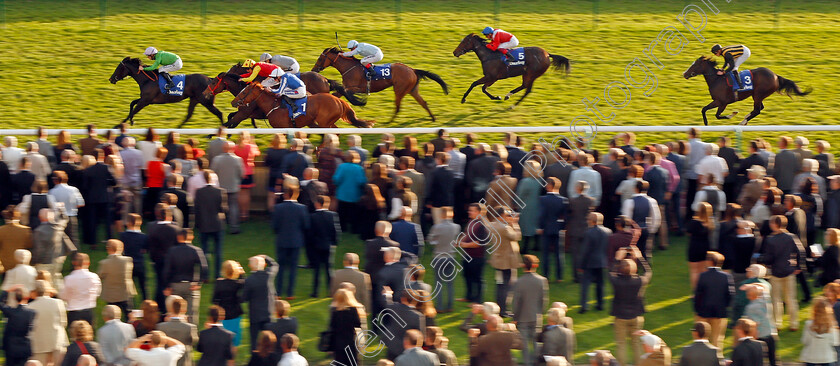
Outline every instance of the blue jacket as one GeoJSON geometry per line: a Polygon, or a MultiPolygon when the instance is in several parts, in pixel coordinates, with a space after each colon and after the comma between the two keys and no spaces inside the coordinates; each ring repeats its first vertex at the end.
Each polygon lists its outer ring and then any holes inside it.
{"type": "Polygon", "coordinates": [[[735,291],[733,277],[729,273],[723,272],[719,267],[713,267],[700,274],[696,286],[694,300],[694,310],[698,317],[705,318],[727,318],[727,310],[735,291]]]}
{"type": "Polygon", "coordinates": [[[343,163],[338,166],[333,176],[333,182],[336,187],[336,196],[340,201],[349,202],[358,202],[362,196],[364,186],[367,182],[367,178],[364,171],[364,168],[360,165],[352,163],[343,163]]]}
{"type": "Polygon", "coordinates": [[[559,230],[565,230],[565,222],[569,209],[568,199],[558,194],[553,194],[549,193],[540,197],[540,214],[537,228],[545,230],[544,235],[559,235],[559,230]]]}
{"type": "Polygon", "coordinates": [[[391,239],[399,243],[402,251],[410,252],[414,254],[418,254],[423,241],[422,232],[417,224],[402,219],[392,222],[392,230],[390,236],[391,239]]]}
{"type": "Polygon", "coordinates": [[[300,248],[305,245],[306,235],[310,228],[310,220],[309,213],[306,206],[294,201],[284,201],[274,206],[272,217],[272,226],[276,235],[276,239],[275,244],[276,248],[300,248]]]}

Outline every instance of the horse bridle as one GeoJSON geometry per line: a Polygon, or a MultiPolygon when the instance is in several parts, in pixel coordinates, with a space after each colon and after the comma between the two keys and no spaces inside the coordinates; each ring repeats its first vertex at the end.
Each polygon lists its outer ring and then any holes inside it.
{"type": "Polygon", "coordinates": [[[224,82],[220,76],[215,77],[218,81],[216,87],[210,89],[212,95],[216,95],[225,90],[223,89],[222,89],[218,92],[216,92],[216,88],[217,88],[222,85],[224,85],[224,82]]]}
{"type": "MultiPolygon", "coordinates": [[[[346,74],[350,72],[352,70],[360,66],[362,64],[357,64],[359,65],[355,65],[341,74],[342,77],[346,74]]],[[[330,60],[334,66],[336,62],[339,57],[344,57],[339,54],[339,53],[335,53],[335,58],[330,60]]],[[[322,56],[324,56],[328,59],[330,58],[329,57],[326,53],[326,51],[322,52],[322,56]]],[[[321,66],[322,69],[326,67],[322,66],[321,66]]]]}
{"type": "MultiPolygon", "coordinates": [[[[126,64],[122,59],[120,62],[121,65],[131,72],[132,72],[135,74],[140,74],[141,72],[142,71],[132,71],[138,69],[133,69],[126,64]]],[[[149,80],[154,81],[157,79],[155,78],[153,78],[146,73],[144,69],[142,72],[149,80]]]]}

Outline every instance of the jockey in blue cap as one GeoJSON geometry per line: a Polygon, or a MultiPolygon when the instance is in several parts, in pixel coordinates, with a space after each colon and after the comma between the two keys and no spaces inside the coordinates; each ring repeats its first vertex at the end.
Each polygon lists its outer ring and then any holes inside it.
{"type": "Polygon", "coordinates": [[[510,33],[499,29],[495,29],[488,26],[481,32],[491,41],[486,46],[489,50],[498,51],[505,55],[509,60],[512,56],[508,54],[508,50],[516,47],[519,43],[518,39],[510,33]]]}

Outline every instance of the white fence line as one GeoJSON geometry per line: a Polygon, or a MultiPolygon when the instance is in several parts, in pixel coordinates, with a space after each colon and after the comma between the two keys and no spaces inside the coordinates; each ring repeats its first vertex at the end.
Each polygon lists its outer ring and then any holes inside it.
{"type": "MultiPolygon", "coordinates": [[[[583,135],[585,131],[583,126],[579,126],[574,132],[569,126],[511,126],[509,127],[446,127],[424,128],[315,128],[293,129],[258,128],[247,128],[227,129],[227,134],[239,134],[246,130],[253,135],[259,134],[292,133],[299,130],[311,134],[322,134],[329,133],[346,135],[351,134],[381,134],[385,133],[404,134],[435,134],[440,128],[444,128],[450,133],[456,134],[467,133],[503,133],[507,132],[522,133],[554,133],[561,134],[565,133],[583,135]]],[[[752,126],[722,125],[720,126],[596,126],[593,130],[599,133],[606,132],[685,132],[691,127],[695,127],[704,132],[753,132],[798,131],[808,132],[821,131],[840,131],[840,125],[784,125],[752,126]]],[[[158,134],[166,134],[172,131],[185,135],[205,135],[217,133],[217,128],[178,129],[154,128],[158,134]]],[[[0,135],[37,135],[37,129],[0,129],[0,135]]],[[[68,132],[72,135],[84,135],[88,133],[85,129],[47,129],[47,133],[52,136],[63,130],[68,132]]],[[[147,128],[131,128],[126,133],[134,135],[142,135],[147,132],[147,128]]],[[[96,130],[101,133],[109,129],[104,128],[96,130]]]]}

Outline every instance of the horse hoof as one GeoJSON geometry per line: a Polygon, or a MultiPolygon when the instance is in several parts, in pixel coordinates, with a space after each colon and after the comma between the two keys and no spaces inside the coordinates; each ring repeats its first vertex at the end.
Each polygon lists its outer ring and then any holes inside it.
{"type": "Polygon", "coordinates": [[[746,126],[748,122],[749,121],[745,119],[738,125],[742,126],[746,126]]]}
{"type": "Polygon", "coordinates": [[[504,98],[505,102],[506,101],[510,99],[510,95],[506,95],[504,98]]]}

